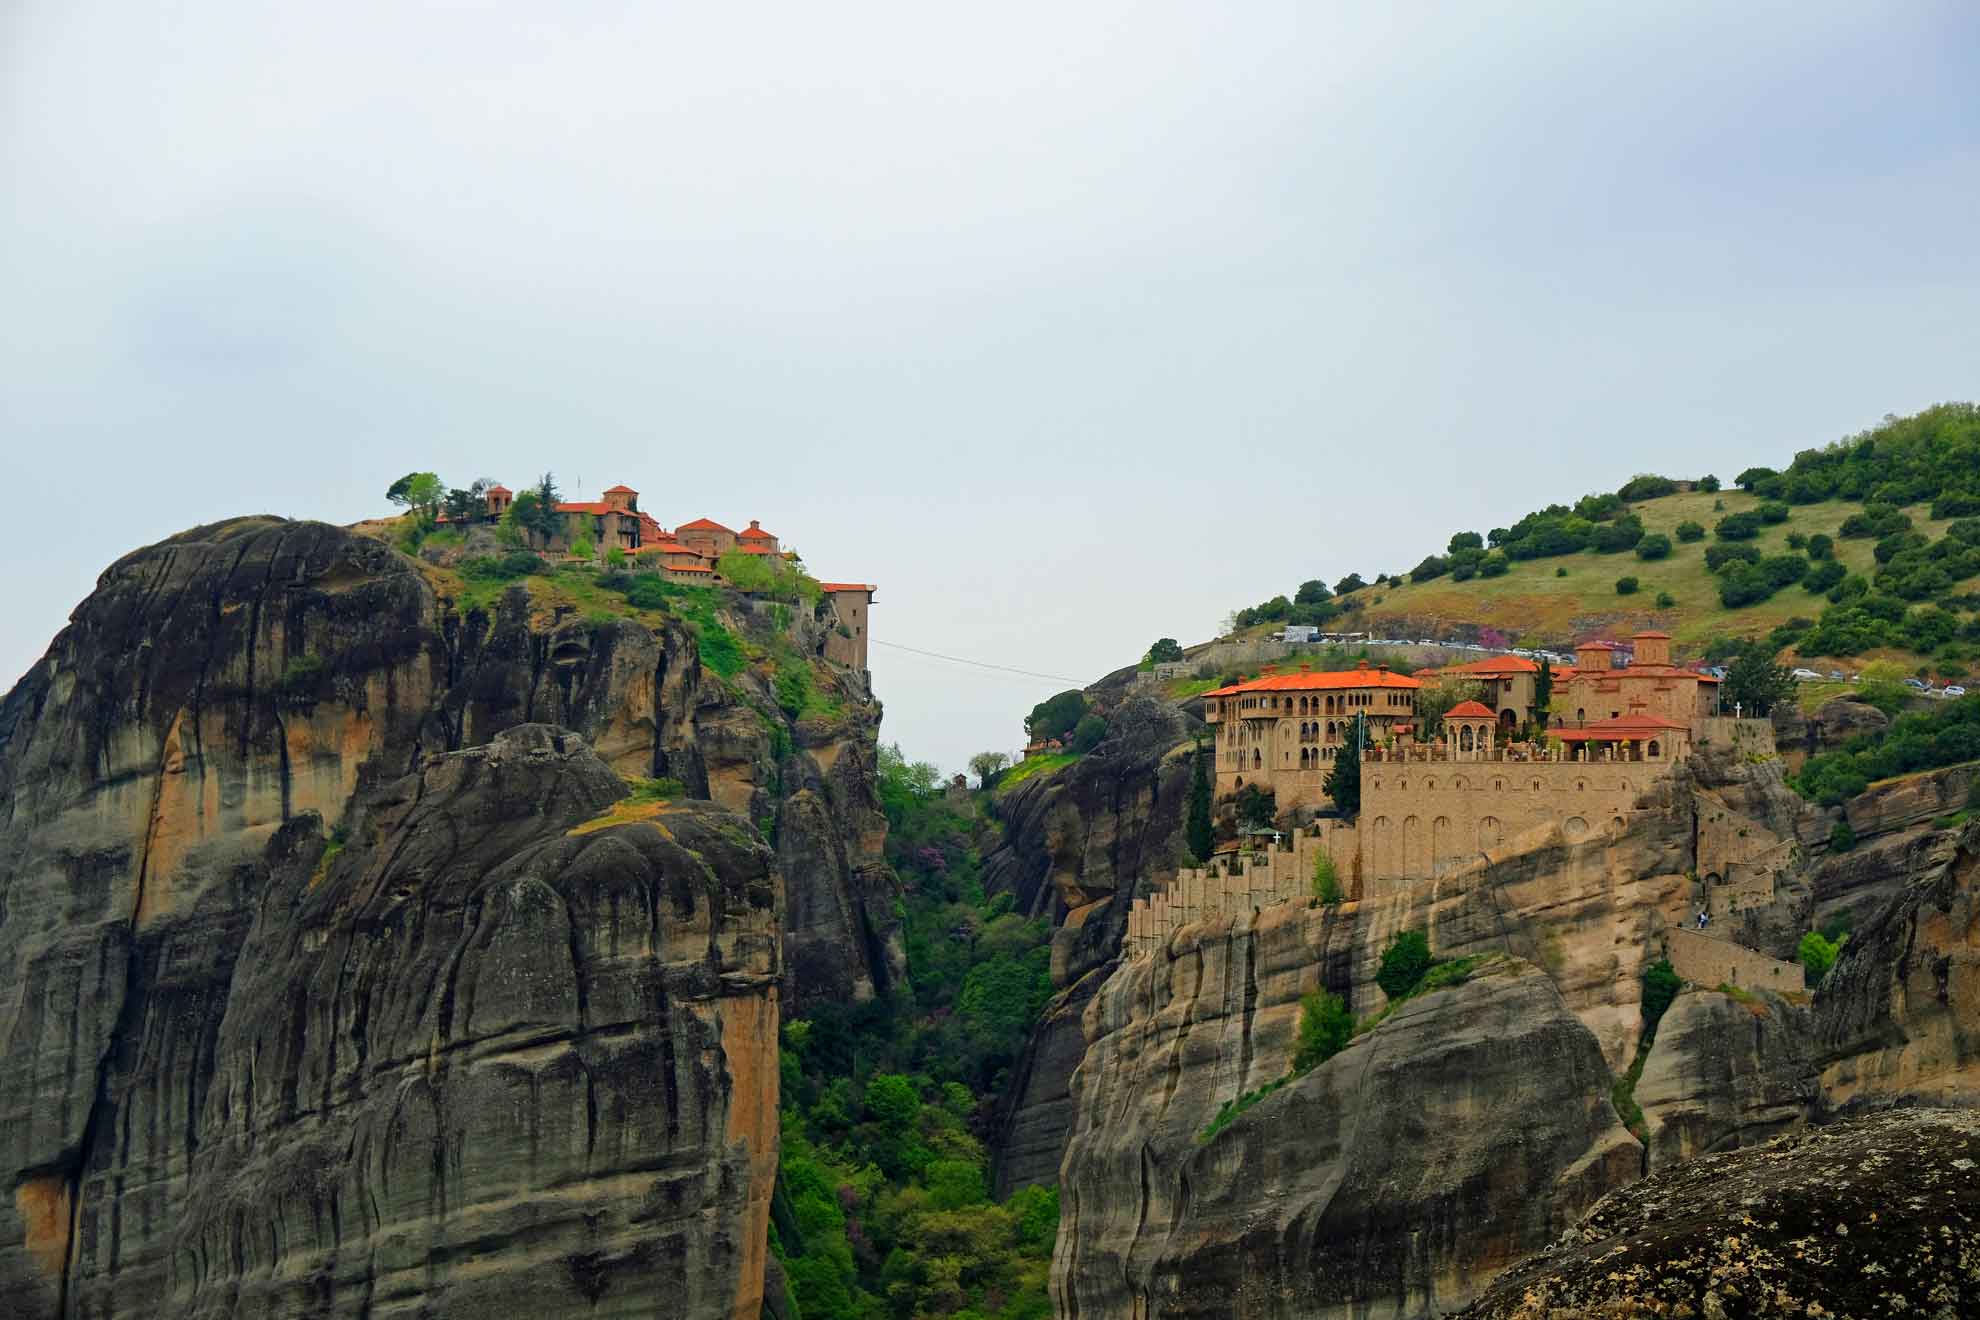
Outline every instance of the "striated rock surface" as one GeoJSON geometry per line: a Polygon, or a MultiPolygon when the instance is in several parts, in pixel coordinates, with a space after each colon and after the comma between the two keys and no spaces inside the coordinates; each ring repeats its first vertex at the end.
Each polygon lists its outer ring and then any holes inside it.
{"type": "Polygon", "coordinates": [[[777,724],[767,678],[751,668],[723,682],[703,672],[687,628],[537,616],[517,589],[492,613],[455,611],[440,578],[374,540],[322,524],[248,518],[197,529],[121,559],[0,709],[0,1134],[14,1195],[0,1205],[0,1312],[17,1315],[506,1313],[527,1308],[754,1316],[765,1273],[764,1218],[775,1161],[776,1037],[780,992],[845,995],[872,989],[897,962],[871,780],[873,704],[847,683],[839,719],[777,724]],[[628,793],[622,775],[678,777],[715,803],[621,804],[600,830],[585,827],[628,793]],[[782,931],[782,882],[793,875],[807,912],[802,929],[782,931]],[[784,938],[808,954],[802,977],[779,953],[784,938]],[[775,856],[756,832],[789,816],[775,856]]]}
{"type": "Polygon", "coordinates": [[[1770,716],[1779,750],[1790,770],[1798,770],[1810,755],[1839,748],[1852,737],[1878,734],[1889,727],[1892,719],[1876,706],[1852,697],[1838,697],[1822,704],[1813,715],[1804,714],[1794,702],[1776,703],[1770,716]]]}
{"type": "Polygon", "coordinates": [[[1914,882],[1867,924],[1856,928],[1816,997],[1817,1050],[1822,1063],[1821,1084],[1825,1098],[1834,1105],[1864,1096],[1903,1094],[1959,1103],[1980,1103],[1980,826],[1970,825],[1960,834],[1957,855],[1949,865],[1914,882]]]}
{"type": "Polygon", "coordinates": [[[1600,1195],[1636,1176],[1642,1155],[1607,1100],[1608,1070],[1594,1037],[1570,1014],[1548,976],[1517,959],[1494,962],[1462,986],[1412,999],[1330,1061],[1267,1096],[1206,1142],[1200,1136],[1225,1101],[1287,1073],[1300,993],[1319,980],[1344,988],[1351,974],[1354,916],[1282,907],[1236,923],[1210,923],[1179,934],[1173,957],[1136,960],[1110,979],[1087,1012],[1093,1044],[1074,1082],[1079,1118],[1066,1158],[1053,1285],[1062,1317],[1404,1316],[1463,1302],[1503,1267],[1554,1238],[1600,1195]]]}
{"type": "Polygon", "coordinates": [[[1758,1148],[1700,1158],[1653,1175],[1606,1198],[1554,1247],[1507,1273],[1463,1315],[1470,1320],[1574,1320],[1579,1317],[1730,1316],[1961,1317],[1980,1313],[1980,1219],[1980,1116],[1970,1111],[1911,1110],[1872,1115],[1789,1134],[1758,1148]]]}
{"type": "Polygon", "coordinates": [[[1094,751],[1056,773],[1023,781],[998,803],[1004,837],[984,861],[986,889],[1015,894],[1022,910],[1056,918],[1051,974],[1060,994],[1035,1028],[998,1108],[996,1123],[996,1185],[999,1196],[1028,1183],[1049,1183],[1056,1175],[1071,1120],[1070,1078],[1085,1046],[1079,1023],[1082,1010],[1119,954],[1129,907],[1136,896],[1170,881],[1185,854],[1182,833],[1191,769],[1192,732],[1202,726],[1164,701],[1130,694],[1111,710],[1109,735],[1094,751]]]}
{"type": "Polygon", "coordinates": [[[1810,1010],[1776,995],[1743,993],[1740,997],[1696,988],[1680,994],[1665,1013],[1634,1092],[1649,1132],[1649,1164],[1654,1169],[1710,1152],[1753,1145],[1819,1113],[1820,1095],[1813,1068],[1814,1026],[1810,1010]]]}

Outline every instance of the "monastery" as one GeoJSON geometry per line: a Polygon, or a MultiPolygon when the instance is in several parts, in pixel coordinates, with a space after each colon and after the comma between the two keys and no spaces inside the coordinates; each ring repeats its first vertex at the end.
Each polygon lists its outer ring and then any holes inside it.
{"type": "MultiPolygon", "coordinates": [[[[531,547],[547,552],[569,554],[572,547],[587,542],[600,558],[616,548],[642,568],[658,572],[669,580],[692,585],[725,585],[717,566],[727,553],[775,557],[795,564],[797,555],[782,548],[778,538],[753,519],[741,533],[703,516],[669,531],[638,507],[638,491],[621,483],[604,491],[599,502],[560,502],[555,509],[565,518],[562,533],[546,538],[532,533],[531,547]]],[[[826,659],[863,672],[868,668],[868,612],[877,588],[873,583],[822,582],[821,586],[835,625],[826,640],[826,659]]],[[[484,522],[498,522],[513,506],[514,492],[499,484],[487,488],[484,522]]]]}

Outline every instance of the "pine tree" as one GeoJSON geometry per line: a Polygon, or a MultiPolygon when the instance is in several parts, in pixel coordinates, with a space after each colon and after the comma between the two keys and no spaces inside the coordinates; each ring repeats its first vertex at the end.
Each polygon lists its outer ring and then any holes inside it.
{"type": "Polygon", "coordinates": [[[1553,684],[1553,677],[1550,660],[1543,658],[1536,676],[1534,694],[1534,721],[1538,728],[1544,732],[1548,724],[1553,684]]]}
{"type": "Polygon", "coordinates": [[[1214,844],[1211,808],[1211,786],[1205,754],[1199,742],[1194,756],[1194,773],[1190,793],[1186,829],[1187,844],[1198,863],[1209,860],[1214,844]]]}
{"type": "Polygon", "coordinates": [[[1351,723],[1347,740],[1323,784],[1323,788],[1340,812],[1349,816],[1357,816],[1360,806],[1361,782],[1361,754],[1366,740],[1364,715],[1357,714],[1351,723]]]}

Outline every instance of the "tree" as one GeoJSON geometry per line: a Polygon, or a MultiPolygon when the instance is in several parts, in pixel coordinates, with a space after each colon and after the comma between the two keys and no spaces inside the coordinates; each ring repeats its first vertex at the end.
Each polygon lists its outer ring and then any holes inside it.
{"type": "Polygon", "coordinates": [[[1322,580],[1310,580],[1301,584],[1295,595],[1294,603],[1300,605],[1309,605],[1322,603],[1330,599],[1332,592],[1322,580]]]}
{"type": "Polygon", "coordinates": [[[1787,698],[1794,691],[1794,681],[1788,669],[1776,663],[1763,644],[1755,643],[1747,646],[1731,666],[1723,686],[1723,700],[1728,703],[1738,703],[1749,715],[1765,715],[1777,703],[1787,698]]]}
{"type": "Polygon", "coordinates": [[[1485,544],[1483,536],[1474,531],[1455,533],[1450,539],[1447,546],[1447,553],[1454,554],[1467,549],[1483,550],[1485,544]]]}
{"type": "Polygon", "coordinates": [[[1080,719],[1067,742],[1067,749],[1075,753],[1083,754],[1090,751],[1104,739],[1108,730],[1108,721],[1098,713],[1089,712],[1080,719]]]}
{"type": "Polygon", "coordinates": [[[1367,585],[1358,573],[1350,573],[1337,581],[1334,587],[1335,594],[1345,595],[1361,589],[1367,585]]]}
{"type": "Polygon", "coordinates": [[[429,520],[437,513],[445,494],[445,488],[437,474],[430,472],[411,472],[396,481],[386,491],[387,500],[429,520]]]}
{"type": "Polygon", "coordinates": [[[1156,640],[1148,649],[1147,658],[1154,663],[1170,663],[1183,661],[1184,656],[1183,649],[1174,638],[1163,637],[1156,640]]]}
{"type": "Polygon", "coordinates": [[[1431,966],[1432,959],[1427,937],[1422,931],[1404,930],[1393,936],[1383,950],[1376,977],[1377,983],[1391,1000],[1401,999],[1415,989],[1431,966]]]}
{"type": "Polygon", "coordinates": [[[1343,998],[1324,990],[1315,990],[1302,998],[1293,1068],[1296,1075],[1310,1070],[1344,1049],[1352,1038],[1354,1022],[1343,998]]]}
{"type": "Polygon", "coordinates": [[[1364,715],[1357,714],[1350,723],[1347,738],[1323,784],[1323,789],[1339,811],[1350,817],[1358,815],[1361,795],[1361,756],[1366,743],[1366,721],[1364,715]]]}
{"type": "Polygon", "coordinates": [[[971,757],[968,763],[970,770],[978,776],[980,788],[990,789],[998,777],[1010,765],[1010,758],[1006,753],[995,751],[983,751],[971,757]]]}
{"type": "Polygon", "coordinates": [[[1627,595],[1636,593],[1639,588],[1639,580],[1633,576],[1625,576],[1616,580],[1615,584],[1615,592],[1620,595],[1627,595]]]}
{"type": "Polygon", "coordinates": [[[1695,521],[1687,519],[1679,523],[1674,530],[1677,540],[1681,542],[1690,543],[1702,540],[1707,532],[1703,525],[1695,521]]]}
{"type": "Polygon", "coordinates": [[[487,510],[486,492],[493,483],[487,478],[479,478],[466,488],[452,488],[447,492],[444,503],[448,519],[453,522],[464,522],[483,517],[487,510]]]}
{"type": "Polygon", "coordinates": [[[1035,741],[1062,739],[1072,732],[1087,712],[1087,706],[1083,693],[1076,689],[1059,693],[1036,705],[1024,721],[1024,727],[1029,737],[1035,741]]]}
{"type": "Polygon", "coordinates": [[[1707,493],[1717,493],[1721,488],[1720,479],[1710,473],[1699,480],[1697,484],[1700,491],[1707,493]]]}
{"type": "Polygon", "coordinates": [[[1543,657],[1536,675],[1534,691],[1534,704],[1537,724],[1543,732],[1547,726],[1553,691],[1553,676],[1550,660],[1543,657]]]}
{"type": "Polygon", "coordinates": [[[912,1128],[921,1111],[921,1101],[915,1086],[908,1077],[897,1074],[879,1074],[866,1085],[863,1101],[866,1112],[873,1120],[898,1133],[904,1133],[912,1128]]]}
{"type": "Polygon", "coordinates": [[[1742,490],[1752,490],[1756,484],[1778,475],[1772,468],[1755,466],[1747,469],[1736,475],[1735,482],[1742,490]]]}
{"type": "Polygon", "coordinates": [[[1211,804],[1212,795],[1207,756],[1200,742],[1196,747],[1186,826],[1186,838],[1189,849],[1199,864],[1209,860],[1214,846],[1211,804]]]}
{"type": "Polygon", "coordinates": [[[1667,558],[1672,552],[1672,541],[1667,535],[1660,533],[1652,533],[1641,538],[1637,543],[1635,549],[1638,557],[1647,561],[1667,558]]]}
{"type": "Polygon", "coordinates": [[[1419,741],[1431,741],[1441,736],[1443,715],[1461,702],[1480,699],[1484,691],[1483,684],[1475,679],[1446,678],[1427,683],[1417,690],[1414,700],[1416,735],[1419,741]]]}

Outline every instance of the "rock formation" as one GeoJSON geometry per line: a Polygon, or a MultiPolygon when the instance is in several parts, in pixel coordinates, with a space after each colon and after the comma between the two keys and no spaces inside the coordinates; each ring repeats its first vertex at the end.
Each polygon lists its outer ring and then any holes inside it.
{"type": "Polygon", "coordinates": [[[1407,1315],[1464,1301],[1499,1269],[1553,1239],[1599,1196],[1637,1176],[1641,1154],[1607,1100],[1608,1069],[1592,1034],[1569,1013],[1548,976],[1520,960],[1498,960],[1460,987],[1412,999],[1330,1061],[1274,1091],[1207,1140],[1202,1136],[1224,1100],[1287,1074],[1300,992],[1319,976],[1347,978],[1355,918],[1283,907],[1223,930],[1207,929],[1173,960],[1136,959],[1106,984],[1088,1014],[1097,1035],[1076,1082],[1080,1120],[1067,1154],[1054,1290],[1062,1317],[1407,1315]]]}
{"type": "Polygon", "coordinates": [[[1469,1320],[1561,1320],[1592,1316],[1803,1317],[1961,1317],[1980,1312],[1980,1182],[1972,1174],[1980,1155],[1980,1117],[1970,1111],[1912,1110],[1873,1115],[1791,1133],[1761,1147],[1686,1162],[1610,1195],[1552,1248],[1505,1274],[1482,1299],[1461,1314],[1469,1320]]]}
{"type": "Polygon", "coordinates": [[[1079,1016],[1119,953],[1128,908],[1137,894],[1172,879],[1184,852],[1181,833],[1191,768],[1189,759],[1194,722],[1172,707],[1149,697],[1126,695],[1112,708],[1108,737],[1093,752],[1058,773],[1026,780],[998,804],[1004,837],[984,861],[986,889],[1015,894],[1022,910],[1056,918],[1052,970],[1058,995],[1042,1016],[999,1107],[996,1181],[999,1196],[1027,1183],[1047,1183],[1055,1179],[1072,1118],[1069,1079],[1085,1047],[1079,1016]]]}
{"type": "Polygon", "coordinates": [[[776,1163],[776,1034],[780,996],[867,994],[899,969],[872,780],[873,704],[848,682],[835,720],[788,722],[756,672],[720,681],[702,669],[688,628],[536,616],[519,590],[490,614],[454,609],[443,578],[368,538],[319,524],[250,518],[196,529],[118,561],[0,711],[0,1120],[14,1195],[0,1206],[0,1310],[14,1315],[508,1313],[532,1309],[754,1317],[765,1276],[765,1220],[776,1163]],[[699,802],[629,798],[625,776],[680,778],[699,802]],[[779,827],[774,853],[754,826],[779,827]]]}

